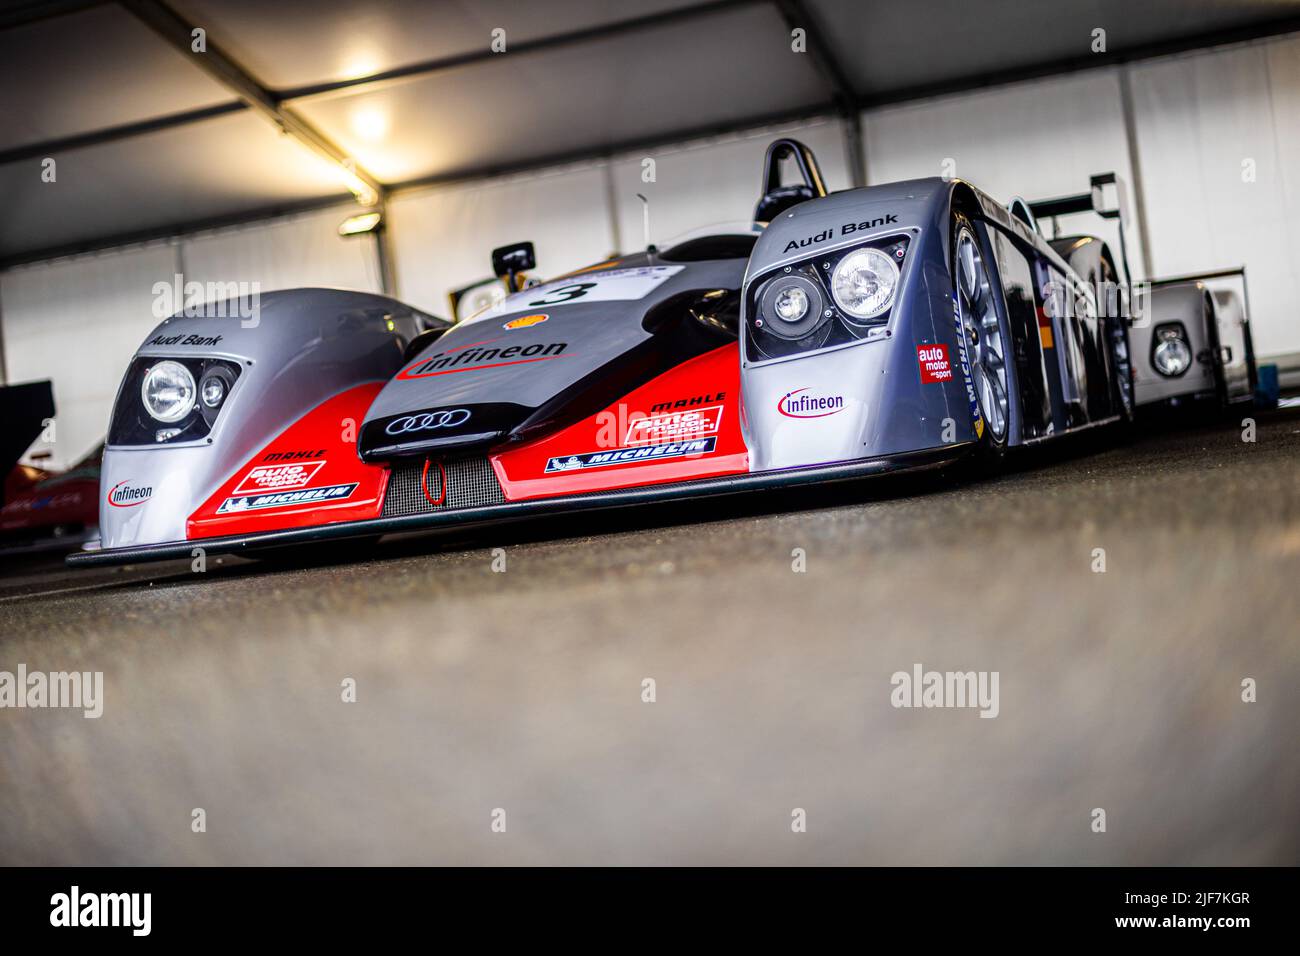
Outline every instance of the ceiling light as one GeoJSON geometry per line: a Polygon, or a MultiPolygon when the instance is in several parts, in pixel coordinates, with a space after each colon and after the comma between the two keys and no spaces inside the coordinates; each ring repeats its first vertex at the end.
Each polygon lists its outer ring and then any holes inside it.
{"type": "Polygon", "coordinates": [[[375,231],[379,226],[382,220],[382,213],[374,211],[351,216],[344,220],[338,228],[339,235],[343,237],[355,236],[375,231]]]}

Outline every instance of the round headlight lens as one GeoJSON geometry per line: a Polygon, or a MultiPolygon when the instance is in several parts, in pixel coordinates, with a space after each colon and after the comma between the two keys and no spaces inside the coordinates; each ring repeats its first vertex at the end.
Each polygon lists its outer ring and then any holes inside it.
{"type": "Polygon", "coordinates": [[[1178,376],[1187,370],[1191,362],[1191,350],[1183,338],[1173,335],[1159,342],[1154,351],[1153,360],[1157,370],[1162,374],[1168,376],[1178,376]]]}
{"type": "Polygon", "coordinates": [[[216,375],[209,375],[203,380],[201,388],[201,397],[203,404],[209,408],[215,408],[224,400],[226,393],[226,385],[223,379],[216,375]]]}
{"type": "Polygon", "coordinates": [[[183,365],[174,361],[162,361],[151,368],[144,377],[141,390],[143,404],[151,416],[157,421],[169,423],[183,419],[194,409],[196,390],[193,374],[183,365]]]}
{"type": "Polygon", "coordinates": [[[777,318],[788,323],[798,322],[806,316],[809,310],[809,298],[805,291],[797,285],[791,285],[779,291],[773,301],[773,310],[777,318]]]}
{"type": "Polygon", "coordinates": [[[887,311],[892,303],[899,279],[898,268],[889,256],[875,248],[862,248],[854,251],[843,258],[834,269],[831,282],[833,296],[838,306],[851,317],[859,319],[872,319],[887,311]]]}
{"type": "Polygon", "coordinates": [[[820,284],[805,276],[786,273],[765,282],[758,293],[755,329],[788,341],[796,341],[804,338],[829,322],[829,313],[820,284]]]}

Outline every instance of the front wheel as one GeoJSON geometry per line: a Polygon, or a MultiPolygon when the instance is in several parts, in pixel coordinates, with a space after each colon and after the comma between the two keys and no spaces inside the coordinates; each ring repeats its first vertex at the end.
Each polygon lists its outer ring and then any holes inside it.
{"type": "Polygon", "coordinates": [[[1115,409],[1124,425],[1130,424],[1134,418],[1134,386],[1127,325],[1122,318],[1115,317],[1108,320],[1111,355],[1112,380],[1112,392],[1115,409]]]}
{"type": "Polygon", "coordinates": [[[968,373],[967,383],[974,393],[973,419],[978,442],[978,454],[988,465],[997,465],[1005,454],[1011,418],[1011,381],[1007,358],[1009,338],[996,301],[1000,292],[982,242],[972,222],[962,213],[955,213],[952,222],[954,305],[958,331],[968,373]]]}

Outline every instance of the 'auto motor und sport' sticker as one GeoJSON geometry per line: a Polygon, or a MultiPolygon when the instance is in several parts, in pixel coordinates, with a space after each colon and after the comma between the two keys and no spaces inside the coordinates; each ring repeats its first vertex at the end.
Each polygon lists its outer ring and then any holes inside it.
{"type": "Polygon", "coordinates": [[[947,382],[952,380],[953,376],[946,345],[942,344],[917,345],[918,364],[920,369],[921,382],[925,384],[947,382]]]}
{"type": "Polygon", "coordinates": [[[685,410],[630,420],[624,444],[631,445],[671,442],[718,434],[724,406],[718,405],[705,408],[685,410]]]}
{"type": "Polygon", "coordinates": [[[326,462],[322,461],[255,466],[243,477],[232,493],[236,495],[245,495],[271,491],[297,489],[305,486],[326,462]]]}

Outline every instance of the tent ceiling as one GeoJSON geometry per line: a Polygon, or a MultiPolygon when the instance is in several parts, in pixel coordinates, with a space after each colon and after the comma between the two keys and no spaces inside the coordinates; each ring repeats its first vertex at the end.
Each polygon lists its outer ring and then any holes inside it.
{"type": "MultiPolygon", "coordinates": [[[[1021,0],[882,2],[855,0],[551,0],[545,4],[500,0],[280,0],[163,0],[183,19],[206,30],[209,41],[262,87],[387,186],[433,181],[601,153],[834,108],[1067,68],[1077,68],[1194,45],[1300,29],[1300,0],[1081,0],[1071,4],[1021,0]],[[811,54],[790,51],[789,24],[807,24],[811,54]],[[1107,29],[1107,55],[1090,53],[1092,29],[1107,29]],[[490,53],[491,30],[506,30],[507,53],[490,53]]],[[[242,104],[232,91],[131,13],[132,0],[119,3],[47,2],[9,6],[0,18],[0,186],[12,200],[0,231],[0,262],[11,262],[348,196],[337,167],[242,104]],[[57,181],[41,182],[42,159],[57,160],[57,181]]]]}
{"type": "Polygon", "coordinates": [[[1004,0],[979,4],[977,17],[969,0],[925,0],[919,3],[872,3],[870,17],[860,15],[864,5],[847,2],[816,2],[837,58],[843,63],[859,96],[876,101],[895,91],[914,93],[925,88],[951,86],[965,78],[1004,75],[1070,65],[1085,67],[1106,59],[1092,52],[1093,29],[1104,28],[1107,51],[1122,53],[1193,37],[1211,38],[1215,34],[1252,26],[1287,14],[1300,16],[1300,4],[1287,0],[1077,0],[1004,0]],[[879,37],[908,37],[907,42],[881,43],[879,37]]]}

